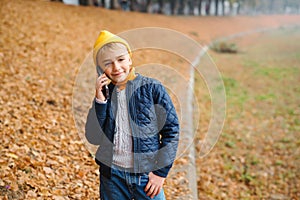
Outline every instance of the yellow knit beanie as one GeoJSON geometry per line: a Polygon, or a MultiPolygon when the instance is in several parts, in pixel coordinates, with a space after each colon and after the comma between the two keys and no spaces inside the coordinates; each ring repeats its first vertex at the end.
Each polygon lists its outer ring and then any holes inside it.
{"type": "Polygon", "coordinates": [[[111,32],[104,30],[102,31],[101,31],[94,45],[93,52],[93,57],[95,65],[97,65],[97,55],[100,49],[105,45],[109,43],[121,43],[125,45],[127,49],[130,56],[132,56],[131,50],[129,44],[122,38],[118,36],[111,33],[111,32]]]}

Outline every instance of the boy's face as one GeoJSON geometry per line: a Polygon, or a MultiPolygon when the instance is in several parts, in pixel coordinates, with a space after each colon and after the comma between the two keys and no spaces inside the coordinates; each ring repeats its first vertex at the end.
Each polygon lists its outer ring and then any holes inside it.
{"type": "Polygon", "coordinates": [[[97,61],[100,65],[105,74],[113,81],[116,82],[120,82],[125,81],[130,71],[130,66],[132,65],[132,61],[125,46],[124,47],[123,49],[122,47],[115,49],[109,49],[105,51],[100,55],[102,56],[98,56],[97,61]]]}

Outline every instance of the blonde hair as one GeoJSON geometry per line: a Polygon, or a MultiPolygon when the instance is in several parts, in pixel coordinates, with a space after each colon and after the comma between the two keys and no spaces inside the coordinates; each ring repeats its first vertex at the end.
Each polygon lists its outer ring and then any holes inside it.
{"type": "Polygon", "coordinates": [[[104,52],[108,51],[112,51],[122,49],[124,49],[124,53],[127,52],[125,53],[129,53],[127,48],[124,44],[117,42],[114,42],[106,44],[104,46],[100,48],[97,55],[97,59],[102,56],[103,56],[104,52]]]}

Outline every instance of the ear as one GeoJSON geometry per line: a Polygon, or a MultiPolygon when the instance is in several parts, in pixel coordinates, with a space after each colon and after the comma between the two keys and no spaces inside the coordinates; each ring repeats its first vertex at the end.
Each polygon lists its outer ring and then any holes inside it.
{"type": "Polygon", "coordinates": [[[132,60],[130,56],[129,57],[129,65],[132,65],[132,60]]]}

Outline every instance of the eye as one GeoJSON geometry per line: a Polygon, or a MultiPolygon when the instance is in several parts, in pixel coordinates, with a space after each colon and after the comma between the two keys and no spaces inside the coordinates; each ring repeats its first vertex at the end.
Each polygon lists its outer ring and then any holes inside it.
{"type": "Polygon", "coordinates": [[[118,61],[121,62],[125,60],[125,58],[119,58],[118,61]]]}
{"type": "Polygon", "coordinates": [[[110,67],[112,63],[110,62],[106,62],[108,63],[104,63],[105,67],[110,67]]]}

